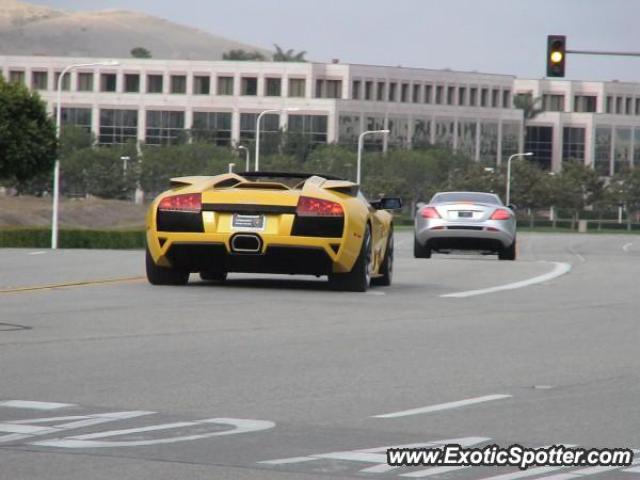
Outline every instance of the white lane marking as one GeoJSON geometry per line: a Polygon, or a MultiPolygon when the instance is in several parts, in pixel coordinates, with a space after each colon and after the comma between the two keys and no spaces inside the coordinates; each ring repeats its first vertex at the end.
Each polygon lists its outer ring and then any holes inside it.
{"type": "Polygon", "coordinates": [[[574,245],[570,245],[568,248],[569,252],[576,256],[582,262],[586,262],[586,261],[585,257],[578,252],[577,252],[573,246],[574,245]]]}
{"type": "Polygon", "coordinates": [[[633,245],[634,242],[630,242],[624,245],[623,245],[622,249],[623,251],[628,253],[629,252],[629,248],[633,245]]]}
{"type": "Polygon", "coordinates": [[[292,458],[287,458],[272,460],[257,462],[263,464],[282,465],[287,464],[300,463],[313,460],[317,460],[313,457],[290,457],[292,458]]]}
{"type": "Polygon", "coordinates": [[[369,291],[365,292],[366,295],[383,296],[387,294],[385,292],[377,291],[369,291]]]}
{"type": "Polygon", "coordinates": [[[562,262],[540,262],[543,263],[552,263],[554,266],[553,270],[545,274],[521,281],[483,289],[473,290],[440,295],[440,297],[447,298],[463,298],[480,295],[494,293],[500,291],[517,289],[527,287],[536,284],[546,282],[568,273],[572,268],[571,264],[562,262]]]}
{"type": "Polygon", "coordinates": [[[260,464],[277,465],[295,464],[315,460],[326,459],[370,463],[374,463],[374,466],[360,470],[360,473],[384,473],[399,467],[392,467],[387,464],[387,460],[386,451],[390,448],[441,448],[445,445],[450,444],[458,444],[464,447],[478,444],[491,440],[489,437],[464,437],[438,440],[426,443],[418,443],[399,445],[393,445],[348,451],[341,451],[319,454],[313,454],[308,456],[284,458],[257,462],[260,464]]]}
{"type": "Polygon", "coordinates": [[[512,397],[512,395],[504,394],[494,394],[485,396],[478,397],[457,401],[417,408],[385,414],[371,416],[374,418],[394,418],[439,411],[463,407],[465,406],[512,397]]]}
{"type": "Polygon", "coordinates": [[[212,418],[190,422],[180,422],[137,428],[110,431],[35,442],[30,445],[66,448],[94,448],[143,446],[173,443],[249,432],[254,432],[274,428],[276,423],[269,421],[227,418],[212,418]],[[124,441],[101,441],[93,439],[100,438],[107,438],[115,436],[132,434],[151,431],[165,430],[193,426],[199,426],[204,424],[220,424],[235,427],[228,430],[156,439],[124,441]]]}
{"type": "Polygon", "coordinates": [[[631,468],[630,468],[622,470],[622,472],[635,473],[640,473],[640,467],[633,467],[631,468]]]}
{"type": "Polygon", "coordinates": [[[441,467],[435,467],[421,470],[405,474],[398,475],[401,477],[420,478],[424,478],[430,476],[437,475],[449,472],[469,468],[471,468],[466,466],[445,466],[441,467]]]}
{"type": "Polygon", "coordinates": [[[37,251],[35,252],[29,252],[28,255],[39,255],[47,253],[44,251],[37,251]]]}
{"type": "Polygon", "coordinates": [[[75,404],[60,403],[52,402],[26,401],[24,400],[13,400],[9,401],[0,402],[0,407],[6,407],[27,409],[44,410],[53,410],[68,407],[75,406],[75,404]]]}

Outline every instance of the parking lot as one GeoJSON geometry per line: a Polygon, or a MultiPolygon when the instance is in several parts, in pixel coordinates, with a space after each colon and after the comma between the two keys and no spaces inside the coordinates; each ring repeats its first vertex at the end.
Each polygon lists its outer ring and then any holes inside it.
{"type": "Polygon", "coordinates": [[[376,287],[363,294],[330,291],[325,278],[232,274],[225,284],[201,282],[195,274],[187,287],[153,287],[145,281],[143,251],[36,250],[4,249],[0,251],[0,455],[2,478],[128,479],[389,478],[501,479],[532,478],[640,478],[640,466],[594,470],[550,466],[528,471],[494,467],[442,469],[387,466],[385,452],[388,446],[457,443],[477,447],[485,444],[538,446],[560,444],[590,447],[640,447],[640,438],[638,298],[640,239],[625,235],[519,234],[519,260],[499,261],[493,256],[434,255],[433,259],[414,260],[412,232],[397,231],[395,275],[392,287],[376,287]]]}

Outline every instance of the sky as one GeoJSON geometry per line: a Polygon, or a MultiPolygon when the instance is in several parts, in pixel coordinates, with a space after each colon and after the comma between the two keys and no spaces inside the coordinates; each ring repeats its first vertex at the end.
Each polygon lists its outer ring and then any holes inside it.
{"type": "MultiPolygon", "coordinates": [[[[358,63],[509,74],[524,78],[543,78],[546,70],[546,36],[550,34],[566,34],[568,48],[572,50],[640,51],[640,0],[321,0],[75,0],[26,0],[33,3],[65,10],[91,10],[122,9],[139,11],[198,28],[217,35],[271,49],[276,43],[285,49],[307,50],[307,59],[321,62],[337,59],[345,63],[358,63]]],[[[567,58],[566,75],[567,79],[640,81],[640,57],[607,57],[570,54],[567,58]]]]}

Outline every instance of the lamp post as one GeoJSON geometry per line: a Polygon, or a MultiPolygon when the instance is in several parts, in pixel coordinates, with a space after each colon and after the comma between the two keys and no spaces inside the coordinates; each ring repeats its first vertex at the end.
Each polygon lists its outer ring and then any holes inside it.
{"type": "Polygon", "coordinates": [[[381,134],[386,135],[390,133],[391,130],[385,129],[383,130],[373,130],[362,132],[359,136],[358,141],[357,164],[357,176],[356,183],[359,184],[361,183],[361,166],[364,137],[371,134],[381,134]]]}
{"type": "Polygon", "coordinates": [[[265,114],[272,113],[278,113],[296,111],[300,109],[295,107],[290,108],[276,109],[271,109],[262,111],[258,116],[256,122],[256,134],[255,157],[255,171],[259,171],[259,164],[260,142],[260,123],[262,118],[265,114]]]}
{"type": "MultiPolygon", "coordinates": [[[[76,68],[100,66],[118,66],[120,63],[113,61],[106,61],[104,62],[99,62],[80,64],[74,64],[66,66],[59,75],[57,84],[56,109],[56,138],[60,140],[61,124],[61,97],[64,75],[71,70],[76,68]]],[[[53,183],[52,218],[51,249],[57,249],[58,237],[58,217],[60,161],[57,157],[55,161],[53,183]]]]}
{"type": "Polygon", "coordinates": [[[229,163],[228,166],[228,173],[233,173],[233,168],[235,167],[235,163],[229,163]]]}
{"type": "Polygon", "coordinates": [[[242,145],[240,145],[236,148],[239,150],[243,150],[245,151],[245,155],[246,163],[245,172],[249,172],[250,168],[250,153],[248,148],[242,145]]]}
{"type": "Polygon", "coordinates": [[[511,170],[511,163],[512,159],[518,157],[533,156],[533,152],[527,152],[525,153],[519,153],[511,155],[508,159],[507,164],[507,174],[506,187],[505,204],[508,205],[510,204],[510,192],[511,170]]]}

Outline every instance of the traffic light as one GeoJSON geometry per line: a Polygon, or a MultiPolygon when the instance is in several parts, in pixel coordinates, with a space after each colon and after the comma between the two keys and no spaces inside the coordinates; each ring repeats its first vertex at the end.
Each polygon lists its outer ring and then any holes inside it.
{"type": "Polygon", "coordinates": [[[566,36],[560,35],[549,35],[547,43],[547,77],[564,77],[565,75],[566,41],[566,36]]]}

